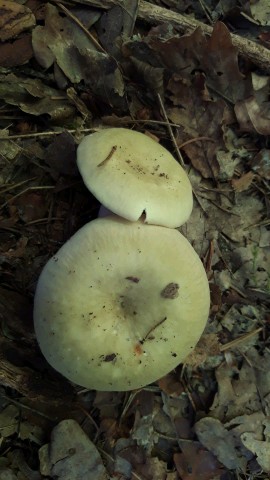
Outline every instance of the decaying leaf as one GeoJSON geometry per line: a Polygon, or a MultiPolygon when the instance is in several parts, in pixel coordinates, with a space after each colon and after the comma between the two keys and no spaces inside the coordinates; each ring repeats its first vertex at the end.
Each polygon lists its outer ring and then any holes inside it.
{"type": "Polygon", "coordinates": [[[222,421],[228,421],[237,416],[259,411],[261,407],[261,401],[257,389],[255,371],[247,362],[244,362],[241,369],[232,369],[232,367],[226,364],[221,364],[216,370],[216,376],[218,383],[218,392],[211,408],[211,414],[213,417],[218,418],[222,421]]]}
{"type": "Polygon", "coordinates": [[[40,457],[40,467],[42,475],[55,477],[61,480],[79,480],[89,478],[89,475],[97,480],[108,480],[107,474],[99,453],[97,449],[84,432],[77,422],[71,419],[67,419],[59,423],[52,431],[50,444],[43,445],[39,451],[40,457]]]}
{"type": "Polygon", "coordinates": [[[0,414],[0,429],[1,433],[0,437],[1,439],[10,437],[14,435],[15,433],[23,440],[27,439],[40,445],[44,439],[44,435],[42,430],[39,426],[32,425],[27,421],[21,418],[19,409],[14,405],[8,405],[0,414]]]}
{"type": "Polygon", "coordinates": [[[182,452],[174,454],[174,461],[178,472],[182,480],[212,480],[212,479],[220,476],[223,472],[222,467],[212,453],[204,449],[200,444],[196,443],[184,443],[183,441],[182,452]]]}
{"type": "Polygon", "coordinates": [[[51,168],[51,173],[54,178],[58,178],[59,174],[66,175],[78,175],[78,171],[76,163],[76,144],[72,135],[71,136],[68,132],[64,132],[56,137],[53,141],[49,146],[46,153],[46,157],[45,161],[51,168]]]}
{"type": "Polygon", "coordinates": [[[219,420],[209,417],[204,417],[195,424],[195,431],[200,441],[208,450],[214,454],[221,463],[230,469],[245,469],[247,461],[238,450],[236,441],[233,434],[225,428],[219,420]]]}
{"type": "Polygon", "coordinates": [[[35,24],[35,17],[29,8],[15,1],[7,0],[0,0],[0,41],[4,41],[15,37],[21,32],[34,26],[35,24]]]}
{"type": "Polygon", "coordinates": [[[252,132],[256,132],[262,135],[270,135],[270,103],[268,102],[259,103],[255,96],[250,96],[250,97],[240,102],[235,105],[235,112],[240,126],[243,131],[252,132]]]}
{"type": "Polygon", "coordinates": [[[246,448],[253,452],[256,456],[257,461],[265,473],[270,473],[270,454],[269,456],[270,449],[270,445],[269,441],[261,440],[257,440],[254,433],[247,432],[241,435],[241,439],[246,448]]]}
{"type": "Polygon", "coordinates": [[[252,172],[248,172],[240,177],[241,178],[233,179],[232,180],[232,185],[235,190],[235,191],[240,192],[247,190],[250,186],[255,176],[256,175],[252,172]]]}
{"type": "Polygon", "coordinates": [[[266,149],[261,149],[255,156],[251,161],[250,164],[251,167],[254,172],[259,174],[262,177],[268,179],[266,180],[270,180],[270,150],[266,149]]]}
{"type": "Polygon", "coordinates": [[[162,37],[154,34],[154,31],[146,40],[147,44],[155,51],[162,62],[162,64],[172,71],[178,73],[184,78],[188,77],[197,70],[204,72],[206,79],[206,84],[227,99],[233,102],[245,98],[247,94],[251,91],[251,80],[245,78],[240,72],[238,64],[238,53],[236,48],[232,44],[229,31],[223,23],[217,22],[214,27],[211,37],[207,39],[200,28],[198,28],[190,34],[179,37],[171,35],[169,39],[164,41],[162,37]]]}
{"type": "Polygon", "coordinates": [[[63,122],[74,114],[74,108],[68,101],[65,94],[55,89],[44,84],[41,80],[21,77],[17,76],[12,73],[5,75],[0,75],[0,98],[9,104],[18,106],[22,111],[36,116],[44,114],[49,114],[53,121],[58,122],[63,122]]]}
{"type": "Polygon", "coordinates": [[[0,66],[8,68],[9,67],[14,67],[19,65],[23,65],[29,61],[32,58],[33,54],[32,44],[32,40],[30,35],[25,35],[17,39],[13,42],[8,42],[0,44],[0,66]]]}
{"type": "Polygon", "coordinates": [[[206,361],[209,356],[215,356],[220,354],[220,344],[217,335],[213,333],[203,334],[195,348],[188,356],[185,360],[185,364],[190,365],[195,368],[202,364],[206,361]]]}
{"type": "Polygon", "coordinates": [[[168,116],[171,121],[181,126],[183,128],[177,128],[176,139],[179,147],[184,150],[194,167],[206,178],[216,178],[219,173],[219,166],[216,157],[217,150],[223,142],[223,135],[220,121],[223,117],[225,108],[225,103],[221,101],[214,102],[203,98],[201,94],[200,88],[203,88],[204,79],[197,77],[198,83],[191,83],[173,75],[168,84],[168,88],[174,107],[167,109],[168,116]],[[202,84],[199,89],[199,84],[202,79],[202,84]]]}
{"type": "Polygon", "coordinates": [[[269,4],[268,0],[258,0],[254,1],[249,3],[251,3],[250,7],[253,18],[262,25],[270,25],[270,13],[269,4]]]}
{"type": "Polygon", "coordinates": [[[124,86],[122,75],[114,58],[104,52],[98,51],[92,41],[78,25],[67,18],[60,16],[56,7],[48,3],[46,6],[45,26],[37,26],[33,32],[33,46],[36,59],[43,67],[48,68],[53,64],[57,65],[66,78],[73,83],[78,83],[83,80],[91,89],[95,95],[99,95],[106,98],[109,103],[113,104],[114,100],[119,99],[124,96],[124,86]]]}

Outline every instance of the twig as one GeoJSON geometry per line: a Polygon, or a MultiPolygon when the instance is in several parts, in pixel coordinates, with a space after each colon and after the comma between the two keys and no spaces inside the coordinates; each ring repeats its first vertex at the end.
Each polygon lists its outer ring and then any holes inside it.
{"type": "Polygon", "coordinates": [[[6,185],[1,186],[0,188],[5,187],[4,189],[0,191],[1,194],[3,194],[21,186],[26,183],[30,183],[29,182],[34,180],[38,177],[32,177],[32,178],[22,181],[16,184],[6,185]]]}
{"type": "Polygon", "coordinates": [[[164,118],[166,121],[167,127],[172,141],[176,151],[178,158],[179,162],[184,169],[185,167],[184,161],[178,146],[174,135],[168,118],[162,99],[159,93],[157,95],[164,118]]]}
{"type": "Polygon", "coordinates": [[[213,143],[215,143],[215,140],[209,137],[202,136],[202,137],[193,138],[188,140],[184,142],[180,145],[179,144],[179,149],[181,149],[187,145],[195,142],[202,141],[209,141],[213,143]]]}
{"type": "Polygon", "coordinates": [[[265,220],[259,223],[253,224],[250,225],[244,228],[243,230],[250,230],[248,229],[264,226],[268,226],[270,223],[270,219],[266,219],[268,220],[265,220]]]}
{"type": "Polygon", "coordinates": [[[98,129],[90,128],[87,128],[83,129],[65,129],[58,131],[37,132],[33,133],[25,134],[21,134],[6,136],[0,136],[0,141],[7,141],[11,140],[20,139],[37,138],[41,137],[40,138],[49,136],[60,135],[66,132],[71,133],[88,133],[96,131],[98,129]]]}
{"type": "Polygon", "coordinates": [[[79,19],[68,10],[62,3],[58,2],[57,3],[58,7],[71,19],[81,28],[91,41],[97,49],[98,51],[107,55],[107,53],[95,38],[87,28],[81,23],[79,19]]]}
{"type": "Polygon", "coordinates": [[[3,398],[11,403],[12,403],[22,409],[28,410],[52,422],[55,422],[56,419],[52,417],[47,415],[40,411],[22,403],[16,400],[5,395],[2,395],[1,393],[0,397],[3,398]]]}
{"type": "Polygon", "coordinates": [[[2,209],[11,202],[15,199],[31,190],[40,190],[51,189],[55,189],[55,186],[32,186],[34,187],[29,187],[20,192],[16,195],[15,195],[9,199],[4,203],[0,206],[0,210],[2,209]]]}
{"type": "MultiPolygon", "coordinates": [[[[205,35],[212,35],[213,28],[190,17],[182,15],[165,8],[152,4],[144,0],[140,0],[138,11],[138,19],[146,21],[151,24],[168,23],[172,26],[179,29],[179,31],[184,32],[192,31],[199,27],[200,27],[205,35]]],[[[231,34],[232,43],[238,50],[240,54],[246,57],[263,70],[270,73],[270,54],[269,49],[251,40],[247,39],[235,34],[231,34]]],[[[82,3],[103,9],[107,9],[117,5],[124,8],[125,4],[125,0],[73,0],[77,3],[82,3]]]]}
{"type": "Polygon", "coordinates": [[[239,217],[240,217],[240,215],[224,207],[223,207],[213,200],[209,198],[208,197],[198,193],[197,195],[202,198],[206,200],[211,203],[219,209],[225,212],[225,213],[239,217]]]}
{"type": "Polygon", "coordinates": [[[201,200],[200,200],[198,195],[194,188],[193,189],[193,194],[195,198],[196,199],[199,206],[203,212],[203,214],[207,217],[205,218],[209,218],[209,215],[202,204],[201,200]]]}
{"type": "Polygon", "coordinates": [[[238,345],[238,344],[243,342],[251,338],[261,332],[263,329],[264,328],[260,327],[255,330],[239,337],[240,338],[235,339],[228,343],[221,346],[220,349],[221,352],[225,351],[238,345]]]}
{"type": "MultiPolygon", "coordinates": [[[[18,139],[22,139],[20,140],[31,138],[40,138],[49,136],[60,135],[66,132],[71,134],[82,133],[90,133],[101,130],[101,128],[107,128],[103,126],[99,128],[70,129],[65,129],[57,131],[38,132],[26,134],[21,134],[6,136],[0,136],[0,141],[6,141],[18,139]]],[[[146,124],[160,125],[164,126],[169,124],[165,121],[151,120],[152,119],[146,120],[136,120],[132,119],[128,120],[124,119],[120,121],[123,124],[143,124],[148,125],[146,124]]],[[[180,127],[180,125],[173,123],[169,123],[171,127],[180,127]]],[[[105,120],[104,124],[109,125],[105,120]]]]}

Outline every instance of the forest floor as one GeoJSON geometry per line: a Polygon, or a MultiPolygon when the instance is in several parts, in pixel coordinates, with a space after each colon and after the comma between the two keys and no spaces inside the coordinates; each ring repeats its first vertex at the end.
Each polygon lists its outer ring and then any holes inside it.
{"type": "Polygon", "coordinates": [[[270,318],[269,306],[270,276],[270,187],[270,14],[269,1],[157,0],[52,1],[30,0],[19,2],[0,0],[0,191],[1,279],[0,296],[1,342],[0,365],[0,480],[78,479],[159,480],[268,480],[270,472],[270,318]],[[76,147],[84,135],[109,126],[132,128],[150,135],[170,150],[185,167],[194,190],[194,208],[190,219],[181,229],[203,261],[210,284],[211,310],[207,327],[197,347],[185,363],[153,385],[132,392],[104,392],[88,391],[71,384],[52,369],[40,353],[33,328],[32,307],[37,280],[45,263],[80,227],[97,216],[99,203],[84,186],[76,165],[76,147]]]}

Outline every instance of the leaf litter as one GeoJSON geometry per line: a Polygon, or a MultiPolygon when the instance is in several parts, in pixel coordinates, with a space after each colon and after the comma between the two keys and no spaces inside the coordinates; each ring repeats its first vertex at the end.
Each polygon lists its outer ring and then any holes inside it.
{"type": "Polygon", "coordinates": [[[232,42],[232,28],[252,42],[261,41],[268,48],[269,27],[267,2],[178,2],[173,0],[145,2],[125,1],[120,4],[114,0],[42,4],[35,0],[22,3],[1,2],[0,89],[1,126],[0,173],[1,288],[0,293],[1,342],[0,407],[0,479],[52,478],[75,479],[190,480],[267,479],[270,472],[269,455],[270,362],[269,347],[269,280],[270,276],[269,191],[269,72],[254,67],[232,42]],[[48,259],[78,228],[97,215],[99,205],[82,184],[76,168],[76,146],[83,135],[107,125],[131,127],[151,135],[183,160],[192,183],[195,199],[192,217],[181,229],[203,260],[209,278],[212,302],[208,326],[195,350],[182,365],[156,383],[139,391],[123,393],[86,391],[67,382],[48,365],[38,350],[32,324],[32,301],[39,273],[48,259]],[[207,36],[201,26],[180,34],[176,24],[166,19],[175,12],[214,26],[212,33],[207,36]],[[150,4],[153,20],[149,23],[149,13],[142,17],[150,4]]]}

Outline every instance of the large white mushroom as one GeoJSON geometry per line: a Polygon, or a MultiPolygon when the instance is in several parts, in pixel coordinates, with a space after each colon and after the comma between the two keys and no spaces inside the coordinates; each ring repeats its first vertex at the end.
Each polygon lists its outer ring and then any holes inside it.
{"type": "Polygon", "coordinates": [[[191,184],[184,170],[166,149],[147,135],[131,130],[123,128],[108,128],[84,137],[78,148],[77,155],[77,164],[85,184],[97,199],[107,208],[114,213],[131,221],[137,221],[144,213],[145,223],[166,226],[172,228],[178,227],[187,221],[191,213],[193,204],[191,184]]]}
{"type": "Polygon", "coordinates": [[[86,388],[102,390],[128,390],[142,387],[158,379],[182,362],[196,344],[206,324],[209,310],[209,291],[207,278],[201,261],[187,240],[178,231],[159,226],[146,225],[141,222],[129,222],[116,216],[93,220],[78,231],[45,266],[38,281],[34,305],[34,321],[37,338],[42,352],[52,366],[70,380],[86,388]]]}

